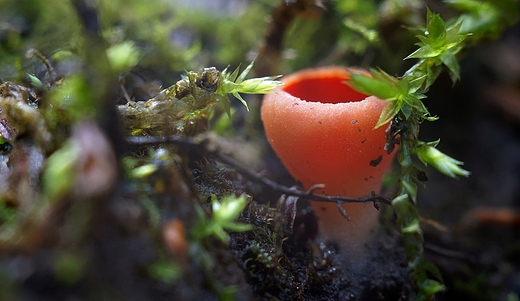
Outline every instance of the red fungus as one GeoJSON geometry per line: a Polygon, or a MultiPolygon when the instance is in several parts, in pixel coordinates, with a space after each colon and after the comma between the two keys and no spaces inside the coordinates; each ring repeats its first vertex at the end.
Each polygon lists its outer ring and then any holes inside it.
{"type": "Polygon", "coordinates": [[[164,242],[167,248],[172,255],[184,258],[188,251],[189,246],[186,237],[186,233],[184,223],[178,219],[174,219],[163,226],[162,234],[164,242]]]}
{"type": "MultiPolygon", "coordinates": [[[[368,96],[353,90],[346,83],[350,78],[349,74],[354,70],[338,67],[326,67],[304,70],[283,78],[284,86],[265,96],[261,110],[261,116],[269,143],[293,177],[301,182],[306,190],[317,184],[325,184],[325,188],[316,192],[331,196],[336,195],[351,197],[361,197],[370,195],[373,190],[379,194],[384,173],[388,171],[393,155],[388,155],[384,149],[386,141],[385,135],[386,125],[374,129],[385,103],[374,96],[368,96]]],[[[319,218],[320,232],[324,237],[334,240],[343,248],[354,253],[362,251],[362,246],[369,242],[378,225],[378,213],[372,203],[351,203],[342,205],[351,218],[350,223],[339,212],[336,204],[312,201],[313,206],[319,218]]]]}

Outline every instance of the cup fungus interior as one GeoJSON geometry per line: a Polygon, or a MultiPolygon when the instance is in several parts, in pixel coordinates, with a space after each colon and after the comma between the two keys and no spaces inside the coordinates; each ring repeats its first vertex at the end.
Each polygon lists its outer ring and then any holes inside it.
{"type": "Polygon", "coordinates": [[[359,92],[358,92],[349,87],[346,83],[350,78],[345,74],[342,76],[337,73],[335,74],[311,74],[302,77],[297,80],[288,80],[283,88],[284,91],[303,100],[311,102],[331,103],[333,104],[338,103],[353,102],[362,101],[369,96],[359,92]]]}

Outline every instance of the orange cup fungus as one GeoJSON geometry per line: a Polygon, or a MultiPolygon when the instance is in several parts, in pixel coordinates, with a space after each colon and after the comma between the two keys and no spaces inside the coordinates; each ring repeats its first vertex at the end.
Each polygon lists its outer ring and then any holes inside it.
{"type": "MultiPolygon", "coordinates": [[[[273,93],[265,95],[261,109],[261,116],[268,141],[291,175],[303,184],[304,188],[308,189],[317,184],[325,184],[324,188],[315,192],[331,196],[361,197],[380,192],[383,176],[388,170],[394,154],[387,154],[384,148],[386,141],[386,125],[374,128],[385,104],[383,100],[357,92],[346,84],[352,71],[363,72],[359,70],[339,67],[324,67],[300,71],[283,78],[284,86],[276,89],[273,93]]],[[[323,237],[336,241],[341,248],[353,253],[362,251],[365,245],[370,242],[378,226],[378,212],[371,203],[344,203],[343,207],[351,218],[351,222],[339,213],[336,203],[310,201],[319,218],[320,233],[323,237]]]]}

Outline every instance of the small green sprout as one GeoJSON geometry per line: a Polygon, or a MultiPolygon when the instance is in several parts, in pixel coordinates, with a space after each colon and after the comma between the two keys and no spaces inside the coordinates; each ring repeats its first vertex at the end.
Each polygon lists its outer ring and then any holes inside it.
{"type": "Polygon", "coordinates": [[[138,167],[131,169],[129,173],[131,178],[140,179],[145,178],[151,175],[157,171],[157,166],[153,164],[145,164],[138,167]]]}
{"type": "Polygon", "coordinates": [[[93,102],[94,97],[92,92],[89,88],[87,79],[80,75],[73,75],[68,77],[50,93],[50,102],[54,109],[47,112],[47,119],[53,124],[64,118],[69,118],[73,120],[83,120],[94,116],[95,112],[95,105],[93,102]],[[63,112],[63,114],[58,114],[59,110],[63,112]]]}
{"type": "Polygon", "coordinates": [[[370,69],[370,77],[363,73],[357,72],[352,73],[351,79],[348,83],[352,88],[368,95],[373,95],[379,98],[387,101],[387,102],[375,127],[376,128],[388,123],[401,111],[408,120],[413,110],[415,110],[420,113],[426,118],[430,117],[429,113],[422,101],[426,96],[419,91],[422,79],[412,81],[407,77],[399,79],[388,74],[382,70],[370,69]]]}
{"type": "Polygon", "coordinates": [[[428,9],[427,11],[426,22],[427,25],[423,35],[418,35],[417,38],[421,41],[417,44],[420,48],[405,58],[405,59],[414,58],[427,58],[436,57],[451,49],[456,49],[460,50],[461,43],[464,41],[468,34],[460,34],[461,21],[459,21],[447,29],[443,19],[437,14],[433,13],[428,9]]]}
{"type": "Polygon", "coordinates": [[[462,20],[447,28],[443,18],[427,10],[427,24],[423,35],[418,35],[419,43],[419,48],[404,59],[417,58],[421,60],[409,70],[400,78],[391,76],[381,70],[371,69],[370,76],[363,73],[353,73],[348,84],[354,89],[369,95],[373,95],[388,102],[384,108],[377,124],[376,128],[390,121],[401,111],[407,120],[414,112],[427,120],[433,120],[422,101],[428,89],[440,73],[441,69],[436,67],[443,65],[447,67],[450,72],[450,76],[453,82],[457,81],[460,77],[460,70],[456,55],[462,48],[462,43],[469,34],[461,32],[462,20]]]}
{"type": "Polygon", "coordinates": [[[263,77],[259,78],[245,79],[253,67],[254,61],[252,61],[239,76],[239,72],[240,66],[235,69],[231,74],[228,74],[228,70],[227,68],[222,71],[222,81],[215,92],[223,97],[227,97],[227,94],[231,94],[241,101],[244,106],[249,110],[248,106],[246,102],[239,93],[250,94],[266,94],[271,92],[276,87],[283,85],[282,82],[275,80],[281,76],[263,77]]]}
{"type": "Polygon", "coordinates": [[[27,73],[27,76],[32,87],[43,90],[45,88],[43,84],[39,78],[32,74],[27,73]]]}
{"type": "Polygon", "coordinates": [[[248,202],[247,198],[243,195],[236,197],[232,195],[223,197],[221,201],[218,201],[217,196],[213,195],[211,199],[211,205],[213,213],[209,219],[200,207],[196,207],[199,217],[199,222],[192,232],[194,236],[200,239],[209,236],[214,236],[223,242],[228,243],[230,239],[229,235],[225,230],[240,232],[248,231],[252,229],[251,225],[238,222],[236,220],[240,214],[245,208],[248,202]]]}
{"type": "Polygon", "coordinates": [[[430,164],[443,174],[453,178],[460,176],[468,177],[470,174],[470,172],[459,167],[464,163],[457,160],[445,154],[434,147],[438,144],[439,140],[429,143],[425,143],[416,150],[416,153],[419,159],[426,165],[430,164]]]}
{"type": "Polygon", "coordinates": [[[74,171],[75,165],[79,157],[80,150],[77,144],[70,140],[68,140],[63,146],[52,154],[47,160],[42,176],[43,190],[45,195],[51,200],[55,200],[66,194],[71,188],[74,182],[74,171]]]}
{"type": "Polygon", "coordinates": [[[182,271],[180,267],[171,260],[160,260],[153,263],[147,267],[147,271],[150,275],[150,276],[154,278],[170,284],[173,283],[182,276],[182,271]]]}
{"type": "Polygon", "coordinates": [[[136,47],[132,41],[127,41],[122,43],[113,45],[106,50],[106,53],[110,64],[113,70],[117,72],[123,72],[130,69],[136,65],[139,60],[140,54],[136,47]]]}
{"type": "MultiPolygon", "coordinates": [[[[446,25],[443,19],[437,14],[432,13],[428,8],[427,13],[427,25],[423,35],[418,35],[420,42],[416,44],[421,47],[405,58],[431,59],[430,65],[432,64],[436,66],[442,64],[443,64],[450,70],[450,76],[454,82],[460,78],[460,67],[456,55],[462,48],[462,43],[469,34],[461,32],[462,20],[460,20],[450,27],[446,29],[446,25]]],[[[426,70],[431,72],[431,67],[426,70]]]]}

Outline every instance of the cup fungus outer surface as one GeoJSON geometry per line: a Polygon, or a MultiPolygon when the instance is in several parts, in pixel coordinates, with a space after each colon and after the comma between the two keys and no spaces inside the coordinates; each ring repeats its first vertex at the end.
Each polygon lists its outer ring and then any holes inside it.
{"type": "MultiPolygon", "coordinates": [[[[306,190],[316,184],[325,184],[325,188],[315,192],[327,195],[338,195],[350,197],[361,197],[370,195],[373,190],[379,194],[384,173],[388,171],[394,154],[388,155],[385,150],[387,124],[375,129],[376,125],[386,101],[354,91],[344,83],[350,79],[350,73],[354,71],[360,72],[364,71],[339,67],[324,67],[315,69],[309,69],[297,72],[282,79],[285,85],[264,97],[261,109],[261,116],[267,138],[273,149],[293,177],[302,183],[306,190]]],[[[312,202],[320,220],[320,232],[336,231],[337,227],[347,227],[354,228],[350,236],[363,236],[365,231],[357,227],[374,228],[377,223],[378,214],[371,203],[363,204],[347,204],[343,206],[354,222],[349,223],[340,215],[335,203],[312,202]]],[[[330,237],[330,233],[325,234],[330,237]]]]}

